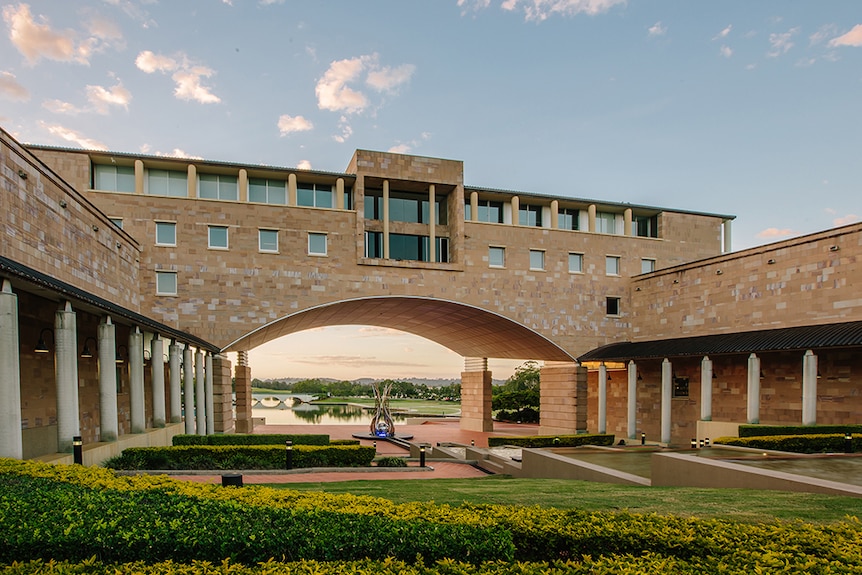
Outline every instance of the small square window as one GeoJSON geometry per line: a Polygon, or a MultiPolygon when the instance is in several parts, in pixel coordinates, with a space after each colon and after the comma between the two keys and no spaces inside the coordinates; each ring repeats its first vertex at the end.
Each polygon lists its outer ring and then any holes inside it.
{"type": "Polygon", "coordinates": [[[327,255],[327,234],[321,233],[314,233],[310,232],[308,235],[308,251],[309,255],[327,255]]]}
{"type": "Polygon", "coordinates": [[[489,249],[489,267],[505,267],[505,247],[490,246],[489,249]]]}
{"type": "Polygon", "coordinates": [[[654,259],[647,259],[645,258],[641,260],[641,273],[649,273],[655,271],[656,267],[656,263],[654,259]]]}
{"type": "Polygon", "coordinates": [[[224,226],[208,226],[208,247],[212,249],[228,249],[228,228],[224,226]]]}
{"type": "Polygon", "coordinates": [[[583,254],[577,253],[570,253],[568,259],[568,267],[570,273],[583,273],[583,254]]]}
{"type": "Polygon", "coordinates": [[[606,256],[606,275],[612,275],[616,276],[620,275],[620,257],[616,256],[606,256]]]}
{"type": "Polygon", "coordinates": [[[606,314],[610,316],[616,316],[620,315],[620,297],[606,297],[606,314]]]}
{"type": "Polygon", "coordinates": [[[530,250],[529,258],[530,260],[529,264],[531,270],[545,270],[545,252],[542,250],[530,250]]]}
{"type": "Polygon", "coordinates": [[[157,295],[177,295],[177,272],[156,271],[156,291],[157,295]]]}
{"type": "Polygon", "coordinates": [[[176,246],[176,222],[156,222],[156,237],[155,244],[161,246],[176,246]]]}
{"type": "Polygon", "coordinates": [[[674,377],[672,389],[673,389],[672,397],[677,398],[685,398],[689,397],[689,377],[674,377]]]}
{"type": "Polygon", "coordinates": [[[278,230],[264,229],[259,229],[259,251],[264,252],[278,252],[278,230]]]}

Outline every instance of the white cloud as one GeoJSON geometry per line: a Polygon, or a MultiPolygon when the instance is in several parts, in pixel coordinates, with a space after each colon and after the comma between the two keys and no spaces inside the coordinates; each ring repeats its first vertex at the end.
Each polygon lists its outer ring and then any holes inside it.
{"type": "Polygon", "coordinates": [[[298,162],[296,167],[299,169],[306,170],[311,170],[312,168],[311,162],[308,160],[300,160],[302,161],[298,162]]]}
{"type": "Polygon", "coordinates": [[[158,156],[167,157],[187,159],[202,160],[203,158],[196,156],[190,154],[179,148],[175,148],[170,152],[163,152],[157,151],[154,155],[158,156]]]}
{"type": "Polygon", "coordinates": [[[33,17],[28,4],[20,4],[16,6],[8,5],[3,8],[3,17],[9,28],[10,33],[9,38],[15,46],[27,59],[30,64],[35,64],[39,59],[44,58],[59,61],[73,61],[76,56],[74,37],[75,33],[71,30],[58,31],[52,30],[45,17],[40,17],[38,23],[33,17]]]}
{"type": "Polygon", "coordinates": [[[837,26],[833,24],[822,25],[814,34],[809,36],[810,45],[817,45],[824,41],[828,38],[833,37],[837,34],[837,26]]]}
{"type": "Polygon", "coordinates": [[[628,0],[504,0],[501,5],[502,9],[509,11],[522,10],[527,21],[543,21],[552,16],[575,16],[581,14],[595,15],[606,12],[617,5],[625,5],[628,0]]]}
{"type": "Polygon", "coordinates": [[[767,54],[768,57],[778,57],[788,52],[793,46],[792,38],[799,32],[799,28],[795,27],[783,33],[772,33],[769,37],[769,42],[771,47],[767,54]]]}
{"type": "Polygon", "coordinates": [[[728,26],[719,32],[713,39],[714,40],[726,38],[730,33],[732,29],[732,25],[728,25],[728,26]]]}
{"type": "Polygon", "coordinates": [[[16,101],[28,101],[30,98],[30,93],[23,85],[18,82],[16,76],[10,72],[0,71],[0,95],[6,99],[16,101]]]}
{"type": "Polygon", "coordinates": [[[648,34],[650,37],[661,36],[665,35],[668,29],[659,21],[652,26],[648,30],[648,34]]]}
{"type": "Polygon", "coordinates": [[[332,62],[316,86],[315,91],[320,109],[350,113],[360,112],[369,106],[370,102],[364,93],[350,85],[359,83],[365,73],[365,84],[378,91],[391,91],[409,81],[415,71],[415,65],[405,64],[396,67],[380,66],[378,54],[371,54],[332,62]]]}
{"type": "Polygon", "coordinates": [[[344,143],[352,136],[353,130],[349,124],[348,120],[346,116],[342,116],[339,120],[339,126],[341,129],[341,134],[333,136],[334,140],[339,143],[344,143]]]}
{"type": "Polygon", "coordinates": [[[779,229],[774,227],[772,228],[767,228],[756,234],[756,237],[761,238],[777,238],[788,237],[796,234],[797,233],[790,229],[779,229]]]}
{"type": "Polygon", "coordinates": [[[854,223],[860,220],[860,216],[853,214],[848,214],[838,218],[833,219],[833,226],[842,226],[854,223]]]}
{"type": "Polygon", "coordinates": [[[176,58],[153,53],[152,51],[146,50],[139,53],[135,61],[137,67],[146,73],[160,72],[164,73],[173,72],[172,77],[175,83],[174,95],[179,99],[196,101],[203,104],[218,103],[222,100],[212,92],[209,87],[202,85],[202,79],[214,75],[215,71],[205,66],[191,64],[189,58],[183,53],[178,54],[176,58]]]}
{"type": "Polygon", "coordinates": [[[391,153],[402,154],[406,154],[411,151],[411,147],[407,144],[402,143],[397,145],[390,147],[387,151],[391,153]]]}
{"type": "Polygon", "coordinates": [[[281,136],[296,132],[307,131],[313,129],[313,124],[302,116],[292,116],[285,114],[279,117],[277,125],[281,136]]]}
{"type": "Polygon", "coordinates": [[[40,122],[40,126],[52,135],[60,138],[65,141],[74,143],[86,149],[95,150],[107,150],[108,148],[102,142],[88,138],[76,131],[57,124],[48,124],[44,122],[40,122]]]}
{"type": "Polygon", "coordinates": [[[128,104],[132,97],[131,93],[119,83],[109,88],[105,88],[101,86],[88,85],[86,88],[87,98],[91,105],[97,113],[103,114],[107,114],[111,106],[116,106],[128,109],[128,104]]]}
{"type": "Polygon", "coordinates": [[[729,46],[723,45],[720,48],[719,52],[723,57],[728,58],[732,57],[733,53],[733,51],[729,46]]]}
{"type": "Polygon", "coordinates": [[[85,111],[71,103],[55,99],[44,101],[42,105],[44,108],[53,113],[67,115],[76,115],[85,111]]]}
{"type": "Polygon", "coordinates": [[[178,62],[172,58],[166,56],[154,54],[152,51],[146,50],[139,53],[135,61],[136,66],[141,70],[147,73],[152,73],[157,71],[164,72],[175,71],[179,66],[178,62]]]}
{"type": "Polygon", "coordinates": [[[260,0],[259,4],[266,6],[270,5],[283,4],[285,0],[260,0]]]}
{"type": "Polygon", "coordinates": [[[379,91],[390,91],[399,86],[409,81],[415,70],[415,66],[410,64],[405,64],[394,68],[388,67],[370,71],[367,76],[366,83],[373,88],[379,91]]]}
{"type": "Polygon", "coordinates": [[[831,47],[845,46],[856,47],[862,47],[862,24],[857,24],[848,32],[843,35],[831,40],[828,45],[831,47]]]}

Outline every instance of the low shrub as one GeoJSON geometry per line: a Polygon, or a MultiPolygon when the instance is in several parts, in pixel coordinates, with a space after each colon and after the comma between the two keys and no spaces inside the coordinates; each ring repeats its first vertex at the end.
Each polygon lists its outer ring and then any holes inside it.
{"type": "Polygon", "coordinates": [[[181,434],[173,436],[172,445],[176,446],[193,445],[284,445],[289,439],[295,445],[330,445],[329,435],[321,434],[225,434],[203,435],[181,434]]]}
{"type": "MultiPolygon", "coordinates": [[[[255,469],[286,469],[286,450],[284,446],[264,445],[232,446],[183,445],[168,447],[149,447],[127,448],[120,455],[103,462],[105,467],[120,470],[232,470],[255,469]]],[[[331,446],[294,445],[292,449],[292,468],[326,467],[346,467],[369,466],[375,455],[375,448],[356,445],[331,446]]]]}
{"type": "MultiPolygon", "coordinates": [[[[839,453],[845,451],[845,435],[843,434],[805,435],[738,437],[724,437],[716,439],[713,443],[718,444],[797,453],[839,453]]],[[[853,452],[862,451],[862,434],[852,435],[851,443],[853,452]]]]}
{"type": "Polygon", "coordinates": [[[379,458],[376,462],[377,467],[385,467],[396,468],[407,467],[407,463],[405,459],[401,457],[389,456],[379,458]]]}
{"type": "Polygon", "coordinates": [[[530,407],[525,407],[521,409],[512,411],[505,410],[501,410],[496,413],[495,418],[498,421],[532,423],[538,423],[540,419],[538,410],[530,407]]]}
{"type": "Polygon", "coordinates": [[[613,445],[615,436],[611,434],[581,434],[577,435],[559,435],[537,436],[502,437],[488,437],[488,443],[489,447],[495,447],[507,445],[529,448],[558,447],[572,447],[584,445],[594,445],[609,446],[613,445]]]}
{"type": "Polygon", "coordinates": [[[818,435],[851,433],[852,434],[862,434],[862,425],[855,424],[845,425],[777,425],[744,424],[739,426],[738,434],[740,438],[747,437],[754,437],[780,435],[784,436],[817,434],[818,435]]]}

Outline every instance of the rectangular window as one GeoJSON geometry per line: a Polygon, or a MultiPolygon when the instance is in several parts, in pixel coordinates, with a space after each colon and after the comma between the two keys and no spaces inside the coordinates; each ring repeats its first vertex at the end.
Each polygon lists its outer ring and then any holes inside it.
{"type": "Polygon", "coordinates": [[[130,193],[135,193],[135,172],[134,167],[129,166],[101,165],[97,164],[93,166],[93,189],[97,190],[130,193]]]}
{"type": "Polygon", "coordinates": [[[331,185],[304,183],[297,184],[297,205],[309,207],[328,208],[333,208],[333,186],[331,185]]]}
{"type": "Polygon", "coordinates": [[[542,250],[530,250],[529,255],[529,264],[531,270],[545,270],[545,252],[542,250]]]}
{"type": "Polygon", "coordinates": [[[675,398],[685,398],[689,397],[689,377],[673,377],[673,384],[672,388],[673,390],[672,396],[675,398]]]}
{"type": "Polygon", "coordinates": [[[620,274],[620,256],[606,256],[606,275],[619,276],[620,274]]]}
{"type": "Polygon", "coordinates": [[[658,215],[653,216],[635,216],[632,222],[633,234],[640,237],[647,237],[658,238],[658,215]]]}
{"type": "Polygon", "coordinates": [[[656,267],[656,263],[654,259],[649,259],[645,258],[641,260],[641,273],[649,273],[655,271],[656,267]]]}
{"type": "Polygon", "coordinates": [[[228,228],[224,226],[208,226],[208,247],[212,249],[228,249],[228,228]]]}
{"type": "Polygon", "coordinates": [[[121,229],[123,228],[123,219],[121,218],[109,218],[112,223],[113,224],[117,227],[121,229]]]}
{"type": "Polygon", "coordinates": [[[188,185],[187,172],[163,170],[147,169],[147,194],[154,195],[174,197],[188,197],[188,185]]]}
{"type": "Polygon", "coordinates": [[[519,206],[518,215],[519,225],[526,226],[542,226],[542,206],[523,204],[519,206]]]}
{"type": "Polygon", "coordinates": [[[616,316],[620,315],[620,298],[616,297],[606,297],[606,314],[610,316],[616,316]]]}
{"type": "Polygon", "coordinates": [[[201,174],[198,176],[199,190],[199,197],[206,199],[231,200],[235,202],[238,198],[238,192],[237,177],[231,175],[201,174]]]}
{"type": "MultiPolygon", "coordinates": [[[[495,202],[487,200],[479,200],[477,211],[477,221],[493,223],[503,223],[503,206],[501,202],[495,202]]],[[[472,221],[472,206],[468,200],[465,204],[465,221],[472,221]]]]}
{"type": "Polygon", "coordinates": [[[176,222],[156,222],[156,237],[155,244],[161,246],[176,246],[176,222]]]}
{"type": "Polygon", "coordinates": [[[597,212],[596,217],[596,232],[600,233],[611,234],[616,233],[616,227],[615,223],[616,219],[615,214],[606,212],[597,212]]]}
{"type": "Polygon", "coordinates": [[[364,215],[365,219],[376,220],[381,220],[383,216],[383,203],[382,190],[376,189],[366,189],[364,199],[364,215]]]}
{"type": "Polygon", "coordinates": [[[505,247],[489,246],[489,267],[505,267],[505,247]]]}
{"type": "Polygon", "coordinates": [[[156,291],[157,295],[177,295],[177,272],[156,271],[156,291]]]}
{"type": "Polygon", "coordinates": [[[277,253],[279,248],[278,243],[278,230],[266,229],[259,229],[259,251],[277,253]]]}
{"type": "Polygon", "coordinates": [[[370,258],[383,258],[383,237],[382,232],[377,232],[367,231],[365,234],[365,257],[370,258]]]}
{"type": "Polygon", "coordinates": [[[248,202],[284,205],[286,204],[286,188],[284,180],[278,180],[255,178],[250,178],[248,185],[248,202]]]}
{"type": "Polygon", "coordinates": [[[558,228],[568,230],[579,230],[579,216],[580,218],[579,210],[568,208],[559,209],[558,216],[558,228]]]}
{"type": "Polygon", "coordinates": [[[308,237],[308,255],[321,255],[323,256],[327,255],[327,234],[323,233],[317,233],[309,232],[308,237]]]}
{"type": "Polygon", "coordinates": [[[583,254],[577,253],[569,253],[568,260],[568,268],[570,273],[583,273],[583,254]]]}

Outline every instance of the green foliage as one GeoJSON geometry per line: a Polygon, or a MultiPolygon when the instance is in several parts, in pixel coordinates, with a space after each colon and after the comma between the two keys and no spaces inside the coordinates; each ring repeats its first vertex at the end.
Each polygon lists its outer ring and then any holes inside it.
{"type": "Polygon", "coordinates": [[[492,411],[498,411],[496,418],[501,421],[537,422],[540,403],[540,369],[537,363],[529,360],[517,368],[512,376],[501,386],[492,389],[492,411]]]}
{"type": "MultiPolygon", "coordinates": [[[[800,453],[834,453],[845,452],[845,435],[843,434],[803,435],[744,437],[737,438],[731,437],[724,437],[716,439],[713,443],[758,449],[773,450],[800,453]]],[[[853,452],[862,452],[862,434],[852,435],[851,443],[853,452]]]]}
{"type": "MultiPolygon", "coordinates": [[[[103,466],[113,469],[124,470],[232,470],[255,469],[284,469],[286,465],[286,449],[284,445],[212,446],[186,445],[188,446],[126,448],[122,454],[106,461],[103,466]]],[[[324,467],[346,467],[369,466],[375,455],[375,448],[356,445],[329,446],[293,445],[292,450],[292,467],[297,468],[324,467]]]]}
{"type": "Polygon", "coordinates": [[[398,468],[407,467],[407,461],[402,457],[388,456],[379,458],[376,463],[378,467],[383,467],[398,468]]]}
{"type": "Polygon", "coordinates": [[[611,434],[580,434],[578,435],[559,435],[537,436],[499,437],[489,437],[488,440],[489,447],[497,447],[507,445],[529,448],[560,447],[572,447],[584,445],[592,445],[613,446],[615,436],[611,434]]]}
{"type": "Polygon", "coordinates": [[[178,434],[173,437],[172,442],[173,446],[192,445],[279,445],[284,446],[286,441],[290,440],[295,445],[330,445],[330,439],[328,435],[320,434],[226,434],[204,435],[178,434]]]}
{"type": "Polygon", "coordinates": [[[862,425],[853,424],[845,425],[762,425],[744,424],[739,426],[738,434],[740,438],[779,435],[789,436],[790,435],[804,435],[815,434],[820,435],[831,434],[857,433],[862,434],[862,425]]]}

